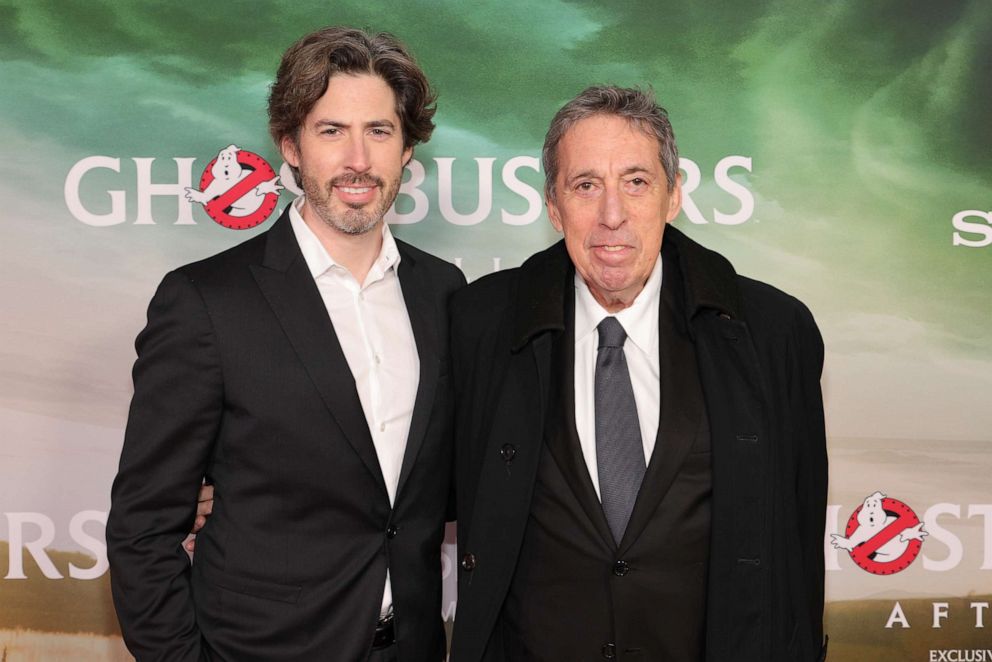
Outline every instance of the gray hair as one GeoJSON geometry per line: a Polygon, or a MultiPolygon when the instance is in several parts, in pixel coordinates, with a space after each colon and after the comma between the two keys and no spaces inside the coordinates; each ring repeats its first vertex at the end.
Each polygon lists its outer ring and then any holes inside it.
{"type": "Polygon", "coordinates": [[[612,115],[626,119],[633,125],[657,139],[659,146],[659,157],[665,172],[669,191],[674,190],[679,172],[679,160],[677,146],[667,111],[657,103],[652,91],[644,91],[639,88],[625,88],[611,85],[589,87],[563,106],[555,115],[547,132],[542,151],[542,164],[545,174],[545,196],[553,202],[555,198],[555,183],[559,167],[558,150],[559,143],[570,128],[580,121],[596,115],[612,115]]]}

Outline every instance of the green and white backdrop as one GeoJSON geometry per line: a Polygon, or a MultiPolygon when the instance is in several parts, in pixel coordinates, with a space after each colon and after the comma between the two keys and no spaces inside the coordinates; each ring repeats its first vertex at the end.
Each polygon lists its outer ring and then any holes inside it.
{"type": "MultiPolygon", "coordinates": [[[[687,204],[675,225],[732,260],[739,272],[773,283],[807,302],[819,322],[827,347],[824,384],[831,468],[826,543],[827,621],[832,661],[992,660],[992,618],[992,158],[992,4],[985,0],[886,0],[686,2],[578,0],[374,3],[363,0],[201,3],[0,0],[0,458],[0,653],[4,660],[126,660],[109,596],[103,529],[130,395],[133,342],[156,284],[170,268],[213,254],[266,229],[292,197],[290,177],[274,211],[249,230],[229,230],[184,197],[220,150],[232,144],[288,174],[266,133],[266,94],[282,51],[304,32],[333,23],[394,32],[411,47],[439,92],[438,127],[430,144],[418,148],[391,218],[397,235],[462,267],[469,279],[513,265],[556,239],[540,200],[539,144],[556,108],[593,82],[651,86],[670,112],[683,157],[687,204]],[[867,496],[878,491],[909,506],[929,534],[909,567],[887,575],[870,574],[828,543],[867,496]]],[[[454,616],[453,593],[448,585],[443,615],[454,616]]],[[[448,573],[455,550],[446,544],[442,568],[448,573]]]]}

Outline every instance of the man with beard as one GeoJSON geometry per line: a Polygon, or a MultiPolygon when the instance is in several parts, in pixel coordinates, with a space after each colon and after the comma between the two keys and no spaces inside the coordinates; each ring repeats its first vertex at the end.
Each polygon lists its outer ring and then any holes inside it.
{"type": "Polygon", "coordinates": [[[113,594],[125,641],[138,660],[440,660],[444,656],[439,555],[449,494],[451,410],[447,373],[447,297],[465,281],[455,267],[393,238],[383,218],[398,193],[403,167],[433,130],[434,96],[424,75],[402,45],[389,35],[328,27],[302,38],[284,54],[269,100],[269,131],[306,195],[291,204],[269,231],[211,258],[179,268],[164,278],[149,307],[147,326],[138,337],[133,396],[107,530],[113,594]],[[199,535],[192,569],[180,544],[194,521],[197,490],[205,476],[217,486],[212,516],[199,535]]]}

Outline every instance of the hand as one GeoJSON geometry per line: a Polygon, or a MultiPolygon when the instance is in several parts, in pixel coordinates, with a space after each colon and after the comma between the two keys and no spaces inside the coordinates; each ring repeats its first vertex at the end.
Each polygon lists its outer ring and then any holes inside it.
{"type": "Polygon", "coordinates": [[[205,204],[210,201],[210,196],[194,188],[186,187],[185,189],[186,193],[185,196],[188,201],[206,205],[205,204]]]}
{"type": "Polygon", "coordinates": [[[270,180],[259,184],[255,189],[256,196],[259,196],[274,193],[278,194],[284,187],[278,184],[279,177],[278,176],[270,180]]]}
{"type": "Polygon", "coordinates": [[[195,548],[195,534],[202,529],[212,512],[214,493],[214,486],[209,484],[203,484],[199,490],[196,516],[193,527],[188,538],[183,544],[187,552],[193,552],[195,548]]]}
{"type": "Polygon", "coordinates": [[[853,551],[855,544],[850,539],[839,534],[831,534],[833,548],[842,549],[849,552],[853,551]]]}

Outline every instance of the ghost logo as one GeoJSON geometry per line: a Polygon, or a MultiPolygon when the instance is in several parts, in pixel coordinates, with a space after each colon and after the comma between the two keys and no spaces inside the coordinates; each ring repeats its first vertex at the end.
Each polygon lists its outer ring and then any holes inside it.
{"type": "Polygon", "coordinates": [[[232,229],[247,229],[258,225],[266,220],[275,208],[282,188],[272,167],[258,155],[231,144],[218,153],[217,157],[208,164],[201,177],[199,190],[186,187],[186,199],[201,204],[209,216],[219,224],[232,229]]]}
{"type": "Polygon", "coordinates": [[[919,553],[922,546],[923,538],[928,535],[916,514],[903,502],[887,497],[879,491],[867,497],[849,518],[844,536],[832,534],[832,543],[835,548],[846,550],[858,566],[873,574],[887,575],[899,572],[909,566],[919,553]]]}

